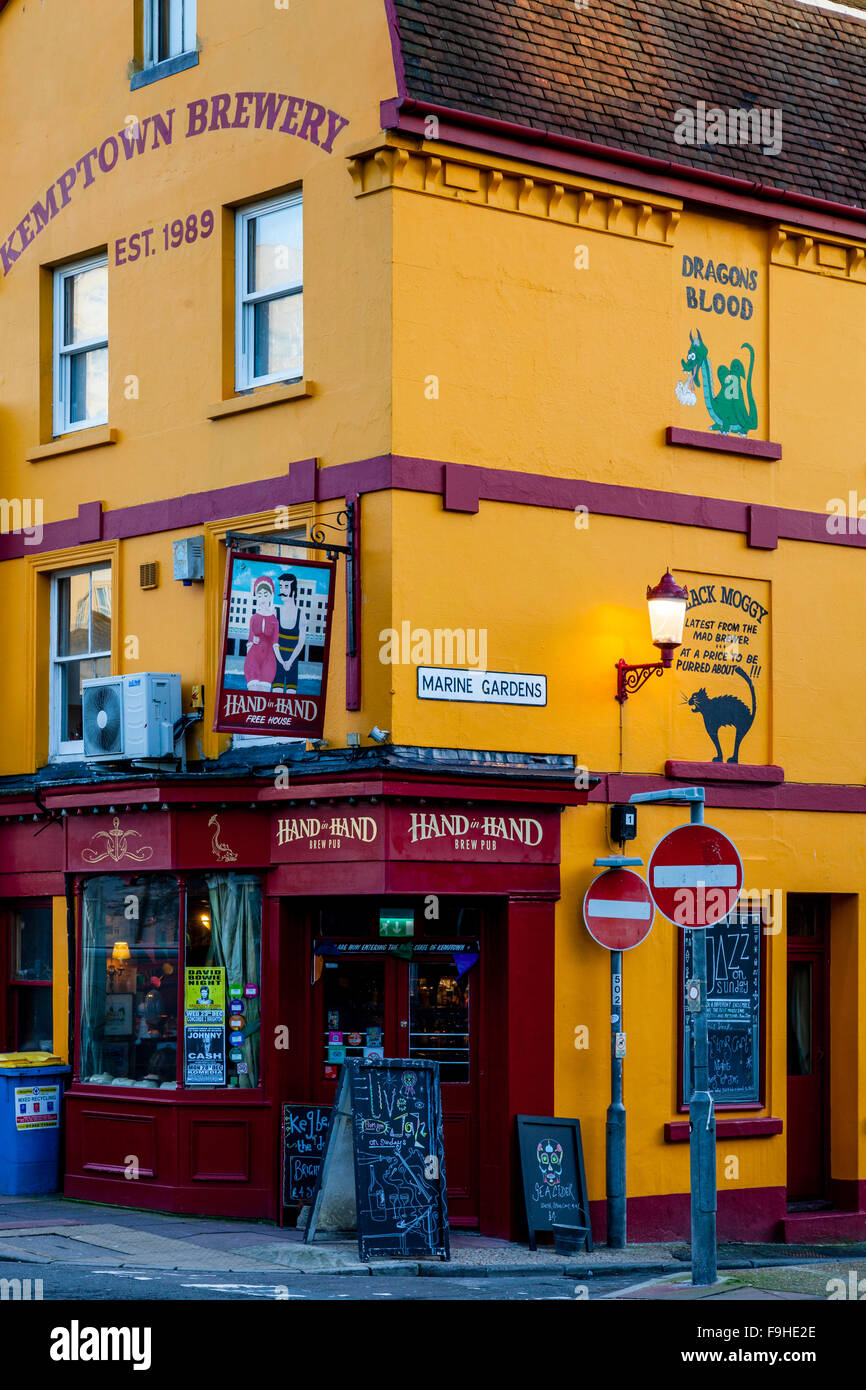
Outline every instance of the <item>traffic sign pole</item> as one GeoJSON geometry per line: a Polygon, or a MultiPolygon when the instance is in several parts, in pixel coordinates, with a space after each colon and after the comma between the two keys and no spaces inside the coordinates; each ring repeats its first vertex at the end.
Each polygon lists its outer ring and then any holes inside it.
{"type": "MultiPolygon", "coordinates": [[[[692,1286],[713,1285],[717,1279],[717,1230],[716,1122],[712,1097],[709,1090],[706,927],[686,927],[690,933],[694,977],[700,993],[699,1006],[692,1014],[692,1066],[693,1088],[689,1103],[692,1286]]],[[[690,808],[691,825],[704,825],[704,788],[687,788],[677,792],[634,794],[631,801],[660,801],[686,803],[690,808]]],[[[652,859],[649,878],[652,892],[652,859]]]]}
{"type": "Polygon", "coordinates": [[[642,859],[611,856],[595,860],[595,865],[609,870],[592,882],[585,897],[583,908],[584,922],[593,938],[610,951],[611,1101],[606,1113],[606,1149],[607,1245],[613,1249],[624,1249],[627,1241],[626,1116],[623,1093],[623,1061],[625,1050],[625,1034],[623,1024],[623,953],[644,941],[653,925],[654,905],[645,881],[630,871],[631,866],[642,866],[642,859]]]}
{"type": "Polygon", "coordinates": [[[613,1249],[624,1249],[627,1243],[626,1226],[626,1115],[623,1097],[623,1058],[617,1055],[617,1035],[624,1033],[622,1001],[622,951],[612,950],[610,954],[611,986],[611,1102],[606,1113],[606,1181],[607,1203],[607,1245],[613,1249]]]}

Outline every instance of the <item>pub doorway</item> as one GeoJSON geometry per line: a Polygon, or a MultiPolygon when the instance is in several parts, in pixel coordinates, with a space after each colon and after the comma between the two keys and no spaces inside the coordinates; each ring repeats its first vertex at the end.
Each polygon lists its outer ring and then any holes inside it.
{"type": "Polygon", "coordinates": [[[829,1012],[830,958],[830,896],[821,894],[789,894],[787,902],[787,1164],[787,1194],[789,1209],[805,1209],[829,1204],[829,1012]]]}
{"type": "Polygon", "coordinates": [[[476,1226],[479,1222],[479,1067],[482,1061],[481,1026],[483,1011],[481,961],[489,911],[476,900],[408,898],[397,900],[390,898],[331,899],[311,910],[309,923],[312,993],[310,1015],[311,1098],[321,1104],[333,1104],[342,1060],[369,1055],[433,1060],[440,1064],[449,1219],[455,1226],[476,1226]]]}

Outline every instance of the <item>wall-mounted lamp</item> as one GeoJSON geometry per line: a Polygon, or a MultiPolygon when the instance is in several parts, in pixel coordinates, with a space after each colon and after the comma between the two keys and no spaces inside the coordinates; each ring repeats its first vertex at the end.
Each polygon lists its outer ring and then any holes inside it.
{"type": "Polygon", "coordinates": [[[386,743],[390,738],[390,731],[379,728],[375,723],[368,735],[370,739],[379,744],[386,743]]]}
{"type": "Polygon", "coordinates": [[[632,665],[621,659],[616,663],[617,673],[616,699],[622,705],[630,695],[637,692],[653,672],[661,673],[672,666],[674,650],[681,645],[686,610],[689,600],[688,588],[677,585],[669,569],[656,586],[646,588],[653,643],[661,650],[662,658],[660,662],[632,665]]]}

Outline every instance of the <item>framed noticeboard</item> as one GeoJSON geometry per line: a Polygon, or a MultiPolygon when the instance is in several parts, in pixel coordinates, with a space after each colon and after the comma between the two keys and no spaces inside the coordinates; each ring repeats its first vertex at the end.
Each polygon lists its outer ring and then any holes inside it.
{"type": "MultiPolygon", "coordinates": [[[[757,910],[736,908],[728,917],[705,931],[707,942],[707,990],[709,1087],[716,1108],[756,1106],[763,1104],[764,1010],[765,986],[765,943],[762,914],[757,910]]],[[[693,975],[692,932],[683,930],[680,957],[680,1110],[687,1110],[692,1089],[693,1016],[685,1006],[684,982],[693,975]]]]}

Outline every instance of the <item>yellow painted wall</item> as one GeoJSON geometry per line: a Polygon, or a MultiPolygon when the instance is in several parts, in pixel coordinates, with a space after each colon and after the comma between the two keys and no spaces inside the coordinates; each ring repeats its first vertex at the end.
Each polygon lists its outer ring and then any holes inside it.
{"type": "MultiPolygon", "coordinates": [[[[214,0],[199,5],[200,65],[131,93],[126,70],[134,51],[130,7],[92,0],[84,27],[71,5],[9,6],[0,19],[0,124],[9,153],[4,179],[2,237],[62,171],[127,118],[175,107],[174,145],[128,162],[75,196],[0,283],[0,465],[4,495],[45,498],[45,522],[73,518],[82,500],[113,509],[283,474],[292,461],[316,456],[323,467],[389,453],[820,512],[866,483],[857,451],[866,421],[866,278],[858,260],[755,223],[684,208],[674,199],[415,142],[398,151],[379,135],[379,103],[395,86],[383,5],[366,0],[317,0],[280,9],[214,0]],[[119,443],[28,462],[25,454],[45,443],[46,267],[206,206],[217,212],[300,183],[304,186],[305,376],[314,384],[311,397],[212,420],[207,409],[230,396],[232,216],[221,212],[211,239],[165,253],[109,271],[110,414],[119,443]],[[758,268],[752,337],[760,436],[783,443],[780,463],[665,446],[665,428],[709,429],[703,405],[683,406],[675,395],[693,316],[684,300],[683,257],[697,255],[758,268]],[[276,132],[222,131],[181,139],[187,100],[245,89],[297,92],[350,117],[332,155],[276,132]],[[123,393],[130,375],[138,378],[138,400],[123,393]]],[[[592,770],[661,774],[667,758],[700,756],[690,733],[678,747],[679,701],[688,688],[675,671],[653,680],[621,710],[614,700],[615,660],[653,661],[643,592],[664,571],[742,577],[771,594],[771,652],[758,760],[781,764],[789,782],[863,784],[866,750],[860,557],[854,549],[783,541],[775,552],[748,548],[744,535],[591,515],[585,528],[571,512],[483,501],[477,516],[444,512],[439,496],[380,492],[362,500],[362,711],[345,712],[343,562],[338,572],[326,737],[335,747],[377,722],[403,744],[569,753],[592,770]],[[407,621],[413,629],[485,629],[490,669],[549,675],[546,709],[418,702],[415,667],[380,661],[383,634],[407,621]]],[[[862,1015],[865,962],[858,945],[866,843],[861,816],[714,810],[707,816],[739,844],[749,888],[833,894],[834,993],[848,989],[833,1026],[833,1177],[866,1176],[862,1015]]],[[[579,922],[594,857],[608,851],[603,806],[566,812],[557,941],[556,1113],[582,1115],[592,1197],[603,1196],[603,1118],[609,1090],[608,960],[579,922]],[[590,1026],[590,1050],[574,1049],[574,1026],[590,1026]]],[[[171,543],[184,529],[118,543],[115,586],[116,670],[171,670],[207,688],[206,719],[189,736],[189,756],[214,756],[226,742],[210,733],[222,575],[220,541],[228,516],[207,528],[207,583],[186,588],[171,579],[171,543]],[[159,562],[160,588],[140,590],[139,565],[159,562]]],[[[662,1124],[675,1118],[675,929],[662,920],[625,966],[630,1191],[636,1195],[686,1190],[688,1146],[662,1143],[662,1124]]],[[[0,684],[0,775],[31,771],[45,754],[43,611],[34,561],[0,564],[0,597],[9,651],[25,653],[26,677],[0,684]]],[[[785,931],[770,936],[768,1114],[785,1117],[785,931]]],[[[785,1186],[785,1137],[739,1144],[741,1186],[785,1186]]],[[[714,368],[741,351],[744,325],[704,314],[714,368]]],[[[644,857],[685,812],[643,808],[636,852],[644,857]]]]}

